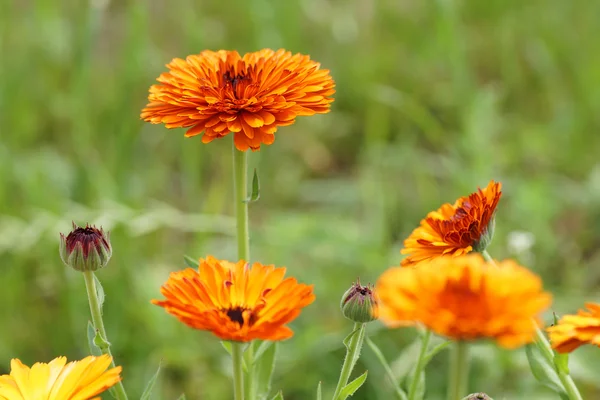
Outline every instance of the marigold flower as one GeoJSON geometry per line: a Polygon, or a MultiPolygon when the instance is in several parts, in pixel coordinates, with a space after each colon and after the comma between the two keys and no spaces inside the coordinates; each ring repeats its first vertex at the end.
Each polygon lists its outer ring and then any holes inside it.
{"type": "Polygon", "coordinates": [[[302,308],[313,302],[315,298],[311,285],[299,284],[295,278],[284,278],[286,268],[276,268],[272,265],[253,264],[251,268],[244,260],[234,263],[222,261],[208,255],[207,259],[200,259],[198,271],[190,268],[182,271],[173,272],[160,290],[166,299],[161,301],[153,299],[152,303],[164,307],[167,312],[177,317],[180,321],[193,328],[210,331],[222,340],[246,342],[256,339],[267,340],[282,340],[293,336],[293,331],[285,325],[298,316],[302,308]]]}
{"type": "Polygon", "coordinates": [[[197,55],[190,55],[185,60],[176,58],[166,65],[170,71],[159,75],[158,83],[150,87],[149,102],[140,115],[143,120],[154,124],[163,123],[169,128],[189,128],[184,136],[190,137],[203,133],[202,142],[207,143],[233,132],[235,145],[239,151],[260,149],[261,144],[270,145],[274,140],[274,134],[278,127],[293,124],[296,117],[329,112],[335,85],[328,70],[320,69],[320,64],[311,60],[309,56],[278,50],[264,49],[241,56],[237,51],[204,51],[197,55]]]}
{"type": "Polygon", "coordinates": [[[570,353],[582,345],[587,344],[592,344],[600,347],[600,304],[592,303],[586,303],[585,306],[589,311],[583,310],[579,310],[576,315],[565,315],[559,320],[558,324],[547,328],[549,335],[552,348],[561,353],[570,353]]]}
{"type": "Polygon", "coordinates": [[[514,348],[534,340],[535,325],[531,320],[551,304],[551,294],[543,292],[541,278],[511,260],[502,261],[498,266],[486,263],[480,254],[470,254],[458,257],[440,257],[420,264],[414,268],[398,267],[389,269],[379,278],[376,288],[380,298],[380,318],[389,324],[420,322],[437,334],[457,340],[472,340],[482,338],[494,339],[504,348],[514,348]]]}
{"type": "Polygon", "coordinates": [[[111,357],[107,355],[97,357],[89,356],[79,361],[66,362],[66,357],[58,357],[48,363],[36,363],[30,368],[17,359],[11,360],[11,370],[10,375],[0,375],[0,400],[86,400],[90,399],[99,400],[101,397],[95,397],[120,381],[121,366],[107,369],[111,363],[111,357]]]}
{"type": "Polygon", "coordinates": [[[453,205],[448,203],[443,205],[436,211],[430,212],[426,217],[404,242],[404,248],[400,252],[409,256],[402,261],[403,266],[413,265],[421,261],[447,255],[456,256],[468,253],[473,250],[482,251],[489,243],[493,235],[494,219],[495,210],[501,196],[501,183],[497,183],[492,180],[484,190],[480,189],[466,197],[459,198],[453,205]]]}

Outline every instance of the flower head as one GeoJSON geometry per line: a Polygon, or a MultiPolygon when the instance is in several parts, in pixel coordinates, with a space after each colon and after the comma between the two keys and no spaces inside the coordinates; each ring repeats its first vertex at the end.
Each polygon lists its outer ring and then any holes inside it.
{"type": "Polygon", "coordinates": [[[185,60],[176,58],[166,65],[170,71],[159,75],[158,83],[150,87],[149,102],[140,115],[142,119],[155,124],[164,123],[167,128],[189,128],[186,133],[187,138],[203,133],[202,142],[207,143],[233,132],[235,145],[240,151],[260,149],[261,144],[270,145],[274,140],[274,134],[278,127],[293,124],[297,116],[327,113],[333,100],[330,96],[335,93],[334,84],[328,70],[320,70],[320,64],[311,60],[309,56],[291,53],[281,49],[277,51],[265,49],[240,56],[237,51],[204,51],[197,55],[190,55],[185,60]]]}
{"type": "Polygon", "coordinates": [[[263,265],[255,262],[251,268],[244,260],[234,263],[219,260],[208,255],[207,259],[200,259],[198,271],[190,268],[172,273],[160,292],[165,296],[165,300],[153,300],[152,303],[164,307],[167,312],[177,317],[180,321],[193,328],[210,331],[223,340],[246,342],[256,339],[269,340],[282,340],[293,336],[293,331],[285,325],[290,322],[300,314],[301,309],[314,301],[315,297],[310,286],[298,283],[295,278],[284,278],[285,268],[276,268],[272,265],[263,265]]]}
{"type": "Polygon", "coordinates": [[[358,280],[343,294],[340,305],[343,315],[347,318],[355,322],[364,323],[372,321],[378,318],[378,299],[375,292],[370,284],[364,286],[360,284],[360,280],[358,280]]]}
{"type": "Polygon", "coordinates": [[[592,344],[600,347],[600,304],[592,303],[586,303],[585,305],[588,310],[579,310],[576,315],[565,315],[559,320],[558,324],[547,328],[552,348],[561,353],[568,353],[585,344],[592,344]]]}
{"type": "Polygon", "coordinates": [[[376,287],[381,301],[380,314],[382,320],[392,323],[405,322],[419,322],[438,334],[457,340],[472,340],[480,338],[493,338],[503,347],[514,348],[534,340],[535,327],[532,318],[537,318],[538,314],[550,305],[551,295],[543,291],[541,279],[533,273],[510,260],[502,261],[498,267],[487,263],[478,253],[457,257],[440,257],[411,268],[397,267],[387,270],[379,279],[376,287]]]}
{"type": "Polygon", "coordinates": [[[487,187],[471,194],[467,197],[461,197],[453,204],[446,203],[437,210],[429,213],[426,217],[404,242],[404,248],[400,253],[409,255],[402,262],[403,266],[413,265],[421,261],[443,256],[457,256],[468,253],[474,250],[479,251],[484,250],[491,240],[493,234],[495,210],[501,196],[501,183],[490,181],[487,187]]]}
{"type": "Polygon", "coordinates": [[[94,271],[105,266],[108,262],[112,254],[112,250],[110,242],[110,235],[102,230],[90,225],[84,227],[80,227],[73,223],[73,231],[66,236],[60,233],[60,254],[61,258],[65,264],[79,271],[94,271]]]}
{"type": "Polygon", "coordinates": [[[17,359],[11,360],[11,370],[10,375],[0,375],[0,400],[85,400],[92,399],[99,400],[101,397],[95,397],[120,381],[121,366],[109,369],[111,362],[111,357],[107,355],[97,357],[89,356],[79,361],[74,361],[67,363],[66,357],[58,357],[48,363],[36,363],[30,368],[17,359]]]}

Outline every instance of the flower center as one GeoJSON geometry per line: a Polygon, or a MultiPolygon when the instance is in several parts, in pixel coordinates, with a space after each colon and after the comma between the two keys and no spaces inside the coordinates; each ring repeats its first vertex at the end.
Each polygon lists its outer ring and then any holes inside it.
{"type": "Polygon", "coordinates": [[[243,326],[245,321],[244,320],[244,312],[248,311],[250,312],[250,316],[248,320],[248,324],[251,325],[256,321],[256,317],[252,310],[242,307],[234,307],[236,308],[227,309],[226,314],[232,322],[237,322],[241,326],[243,326]]]}
{"type": "Polygon", "coordinates": [[[228,71],[223,74],[223,80],[225,89],[226,88],[230,87],[235,98],[240,100],[243,96],[244,90],[247,85],[250,84],[251,78],[242,73],[235,75],[230,71],[228,71]]]}

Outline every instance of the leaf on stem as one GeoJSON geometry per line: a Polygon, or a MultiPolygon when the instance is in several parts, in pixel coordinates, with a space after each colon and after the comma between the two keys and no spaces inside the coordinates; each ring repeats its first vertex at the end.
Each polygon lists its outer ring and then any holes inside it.
{"type": "Polygon", "coordinates": [[[336,400],[344,400],[348,397],[353,395],[363,384],[367,380],[368,371],[365,371],[362,375],[352,381],[343,388],[340,394],[336,400]]]}
{"type": "Polygon", "coordinates": [[[433,357],[443,350],[444,350],[453,342],[449,340],[439,344],[429,351],[429,353],[425,356],[424,361],[424,365],[423,367],[425,368],[429,362],[433,359],[433,357]]]}
{"type": "Polygon", "coordinates": [[[316,400],[322,400],[322,383],[321,381],[318,383],[317,392],[316,400]]]}
{"type": "Polygon", "coordinates": [[[198,269],[199,262],[198,260],[191,257],[192,256],[184,255],[183,258],[184,258],[184,262],[188,267],[196,269],[197,267],[198,269]]]}
{"type": "Polygon", "coordinates": [[[373,352],[379,361],[382,365],[390,382],[393,386],[397,397],[401,400],[407,400],[407,395],[399,386],[392,370],[380,349],[378,347],[368,336],[366,340],[369,347],[373,352]]]}
{"type": "Polygon", "coordinates": [[[530,368],[536,380],[553,391],[559,394],[562,399],[568,400],[568,396],[564,391],[561,383],[553,366],[541,355],[539,350],[536,345],[528,344],[525,348],[526,353],[530,368]]]}
{"type": "Polygon", "coordinates": [[[259,360],[255,359],[253,367],[256,375],[258,394],[259,398],[267,398],[271,388],[271,380],[274,369],[277,350],[277,343],[271,342],[273,344],[261,352],[259,360]]]}
{"type": "Polygon", "coordinates": [[[153,390],[161,368],[162,360],[155,373],[147,384],[145,389],[141,396],[140,400],[148,400],[151,398],[152,390],[153,390]]]}
{"type": "Polygon", "coordinates": [[[185,394],[184,395],[183,392],[177,400],[187,400],[185,394]]]}
{"type": "Polygon", "coordinates": [[[260,183],[256,168],[255,167],[254,171],[252,183],[252,191],[251,195],[248,199],[244,200],[244,203],[249,203],[258,201],[260,197],[260,183]]]}
{"type": "Polygon", "coordinates": [[[95,344],[95,338],[97,334],[97,332],[91,321],[88,321],[87,330],[87,337],[89,349],[91,354],[95,356],[101,356],[102,352],[100,348],[95,344]]]}
{"type": "Polygon", "coordinates": [[[281,391],[277,393],[271,400],[284,400],[284,398],[282,393],[281,391]]]}
{"type": "Polygon", "coordinates": [[[96,289],[96,293],[98,301],[99,309],[102,314],[102,310],[105,299],[105,293],[101,283],[94,273],[92,271],[92,273],[94,280],[96,289]]]}

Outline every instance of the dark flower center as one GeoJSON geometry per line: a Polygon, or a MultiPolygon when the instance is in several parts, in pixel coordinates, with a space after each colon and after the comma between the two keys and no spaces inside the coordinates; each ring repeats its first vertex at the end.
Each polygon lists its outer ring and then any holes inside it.
{"type": "Polygon", "coordinates": [[[232,322],[237,322],[241,326],[243,326],[245,321],[243,315],[245,311],[250,311],[250,316],[248,320],[248,324],[251,325],[256,321],[256,315],[250,309],[242,307],[234,307],[236,308],[227,309],[226,314],[232,322]]]}
{"type": "Polygon", "coordinates": [[[234,94],[236,94],[238,86],[240,84],[250,80],[250,78],[245,75],[246,74],[241,73],[237,75],[233,75],[230,71],[228,71],[223,74],[223,79],[225,86],[231,85],[234,94]]]}

